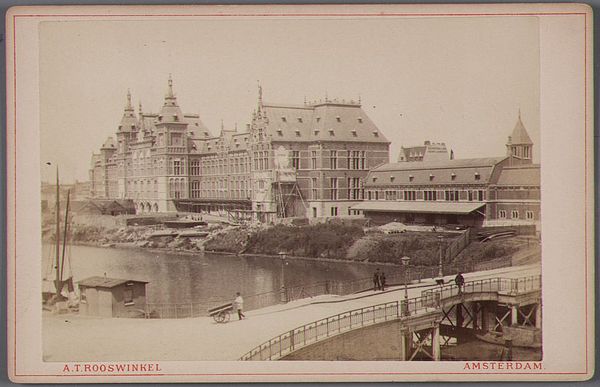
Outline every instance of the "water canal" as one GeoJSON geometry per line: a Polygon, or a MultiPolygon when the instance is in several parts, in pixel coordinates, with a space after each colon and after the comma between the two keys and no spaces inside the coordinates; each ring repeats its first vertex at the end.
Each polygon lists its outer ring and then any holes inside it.
{"type": "MultiPolygon", "coordinates": [[[[75,282],[93,276],[147,281],[147,301],[153,303],[189,303],[228,300],[238,291],[245,295],[250,295],[278,291],[283,281],[286,287],[312,284],[327,281],[348,281],[370,277],[377,266],[354,262],[327,262],[299,259],[287,259],[283,261],[277,257],[254,257],[201,253],[192,254],[155,251],[136,248],[107,248],[76,245],[70,247],[71,270],[75,282]]],[[[53,245],[44,245],[42,275],[46,275],[52,265],[53,245]]]]}

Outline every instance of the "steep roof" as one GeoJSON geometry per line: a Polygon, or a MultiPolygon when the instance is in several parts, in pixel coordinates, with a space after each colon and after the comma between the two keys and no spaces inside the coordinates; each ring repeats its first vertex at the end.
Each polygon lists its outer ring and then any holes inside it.
{"type": "Polygon", "coordinates": [[[442,161],[427,161],[416,163],[407,163],[405,162],[384,164],[374,169],[374,171],[403,171],[412,170],[435,169],[469,168],[478,167],[491,167],[508,157],[503,156],[501,157],[475,158],[446,160],[442,161]]]}
{"type": "Polygon", "coordinates": [[[370,171],[367,176],[364,186],[386,186],[390,187],[399,186],[412,186],[470,184],[476,185],[489,183],[492,178],[495,166],[507,159],[507,157],[497,157],[495,158],[484,158],[460,159],[441,161],[407,162],[384,164],[370,171]]]}
{"type": "Polygon", "coordinates": [[[273,141],[332,141],[355,142],[370,142],[385,143],[389,142],[364,111],[358,103],[347,103],[327,100],[326,102],[312,105],[289,105],[266,103],[261,106],[260,114],[264,114],[266,125],[266,135],[271,137],[273,141]]]}
{"type": "Polygon", "coordinates": [[[261,112],[266,116],[266,135],[271,135],[273,140],[280,141],[312,141],[310,131],[313,115],[313,108],[306,106],[290,106],[275,104],[264,104],[261,112]]]}
{"type": "Polygon", "coordinates": [[[526,130],[522,122],[520,112],[518,118],[518,119],[516,124],[511,134],[509,143],[513,144],[534,145],[526,130]]]}
{"type": "Polygon", "coordinates": [[[540,164],[527,164],[525,165],[514,166],[508,167],[504,167],[501,172],[497,184],[499,186],[540,186],[540,164]]]}
{"type": "Polygon", "coordinates": [[[116,148],[116,144],[114,138],[111,136],[109,136],[105,141],[102,146],[101,149],[114,149],[116,148]]]}
{"type": "Polygon", "coordinates": [[[129,132],[137,130],[138,122],[133,107],[131,103],[131,95],[129,89],[127,92],[127,102],[124,109],[124,112],[119,125],[118,130],[122,132],[129,132]]]}

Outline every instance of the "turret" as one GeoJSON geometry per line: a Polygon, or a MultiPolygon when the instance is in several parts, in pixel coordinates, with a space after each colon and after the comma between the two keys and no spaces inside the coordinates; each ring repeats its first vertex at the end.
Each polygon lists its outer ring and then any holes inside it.
{"type": "Polygon", "coordinates": [[[138,127],[139,123],[135,115],[135,112],[131,102],[131,94],[128,88],[126,98],[127,98],[122,118],[118,127],[117,136],[118,145],[118,149],[119,153],[123,153],[127,151],[130,141],[135,141],[138,127]]]}
{"type": "Polygon", "coordinates": [[[533,143],[526,130],[522,121],[521,115],[521,111],[519,110],[517,122],[511,134],[508,138],[506,145],[507,151],[507,156],[525,161],[527,163],[532,163],[532,153],[533,143]]]}

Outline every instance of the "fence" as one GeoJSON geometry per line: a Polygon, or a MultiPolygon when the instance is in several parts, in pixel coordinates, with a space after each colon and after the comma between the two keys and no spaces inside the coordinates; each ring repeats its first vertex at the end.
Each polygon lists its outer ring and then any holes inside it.
{"type": "MultiPolygon", "coordinates": [[[[321,295],[332,294],[343,296],[373,289],[374,285],[372,277],[348,281],[331,280],[307,285],[288,287],[283,289],[244,296],[244,310],[253,310],[305,298],[314,297],[321,295]]],[[[206,316],[208,309],[222,304],[229,303],[233,299],[213,298],[203,302],[177,303],[146,303],[146,316],[150,318],[189,318],[206,316]]],[[[438,267],[408,267],[408,271],[403,267],[394,267],[394,273],[386,273],[386,284],[390,286],[403,284],[407,281],[410,283],[419,282],[424,279],[438,277],[438,267]]],[[[458,272],[458,266],[444,265],[444,275],[450,275],[458,272]]]]}
{"type": "MultiPolygon", "coordinates": [[[[421,296],[403,301],[395,301],[352,310],[318,320],[293,329],[265,342],[243,355],[239,360],[276,360],[294,351],[333,336],[352,330],[376,324],[382,322],[395,320],[417,314],[438,310],[441,299],[458,295],[459,291],[457,285],[448,285],[437,288],[423,291],[421,296]]],[[[511,294],[540,289],[541,285],[541,275],[516,279],[510,279],[494,278],[468,282],[464,284],[463,293],[488,292],[507,292],[511,294]]]]}
{"type": "MultiPolygon", "coordinates": [[[[511,294],[516,294],[529,291],[536,290],[541,288],[541,276],[533,276],[514,279],[493,278],[466,282],[463,286],[462,293],[500,292],[511,294]]],[[[425,290],[421,294],[425,304],[430,306],[435,305],[442,299],[460,295],[459,287],[455,284],[450,284],[432,289],[425,290]]]]}
{"type": "Polygon", "coordinates": [[[454,258],[468,246],[470,242],[471,229],[469,228],[461,232],[460,236],[452,240],[452,241],[446,248],[445,254],[445,258],[446,262],[450,261],[454,258]]]}

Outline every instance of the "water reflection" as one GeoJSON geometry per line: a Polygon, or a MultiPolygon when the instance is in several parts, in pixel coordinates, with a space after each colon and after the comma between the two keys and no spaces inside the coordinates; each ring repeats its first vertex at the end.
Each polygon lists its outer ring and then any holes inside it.
{"type": "MultiPolygon", "coordinates": [[[[148,281],[147,292],[148,302],[159,303],[176,303],[205,302],[211,300],[228,300],[238,291],[245,295],[249,295],[279,290],[281,286],[282,262],[281,258],[255,257],[245,257],[200,253],[192,255],[157,252],[139,249],[104,248],[83,246],[71,246],[71,263],[74,280],[78,281],[91,276],[102,276],[105,272],[107,277],[148,281]]],[[[283,267],[286,287],[312,284],[329,280],[339,280],[344,281],[369,277],[373,272],[374,266],[355,263],[320,262],[309,260],[297,260],[285,259],[283,267]]],[[[44,253],[43,276],[52,262],[52,245],[44,245],[44,253]]]]}

